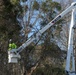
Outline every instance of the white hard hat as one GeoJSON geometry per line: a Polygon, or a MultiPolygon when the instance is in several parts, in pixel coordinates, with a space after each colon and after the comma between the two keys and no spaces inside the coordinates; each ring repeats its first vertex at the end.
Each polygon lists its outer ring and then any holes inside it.
{"type": "Polygon", "coordinates": [[[12,40],[13,39],[8,40],[11,42],[12,40]]]}

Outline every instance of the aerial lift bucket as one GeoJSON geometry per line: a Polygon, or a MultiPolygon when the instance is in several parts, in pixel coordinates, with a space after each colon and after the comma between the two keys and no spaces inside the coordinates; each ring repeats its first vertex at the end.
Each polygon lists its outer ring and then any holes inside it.
{"type": "Polygon", "coordinates": [[[18,58],[19,60],[20,56],[18,53],[13,52],[13,50],[9,51],[8,52],[8,63],[18,63],[18,58]]]}

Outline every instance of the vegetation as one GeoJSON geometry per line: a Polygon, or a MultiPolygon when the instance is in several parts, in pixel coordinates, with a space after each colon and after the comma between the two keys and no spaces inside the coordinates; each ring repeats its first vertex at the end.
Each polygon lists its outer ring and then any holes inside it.
{"type": "Polygon", "coordinates": [[[49,74],[56,75],[65,75],[64,69],[58,67],[50,66],[46,64],[45,67],[41,67],[40,69],[40,67],[36,69],[34,73],[31,75],[51,75],[49,74]]]}
{"type": "Polygon", "coordinates": [[[64,65],[64,61],[66,56],[66,52],[61,50],[62,49],[58,47],[56,40],[61,38],[60,35],[63,26],[61,25],[65,22],[64,18],[60,20],[51,28],[50,28],[43,34],[42,35],[40,40],[36,40],[32,43],[20,53],[21,57],[18,64],[8,64],[8,49],[9,39],[12,39],[18,46],[18,47],[28,39],[30,33],[35,36],[37,32],[47,24],[57,15],[61,12],[62,8],[61,4],[60,4],[57,2],[50,0],[44,0],[46,1],[41,0],[40,2],[37,0],[30,0],[27,2],[28,0],[21,0],[24,2],[26,2],[26,3],[25,6],[21,6],[19,0],[0,0],[0,75],[64,75],[64,67],[66,67],[62,65],[64,65]],[[26,19],[23,19],[24,18],[26,19]],[[55,39],[56,38],[58,39],[55,39]]]}

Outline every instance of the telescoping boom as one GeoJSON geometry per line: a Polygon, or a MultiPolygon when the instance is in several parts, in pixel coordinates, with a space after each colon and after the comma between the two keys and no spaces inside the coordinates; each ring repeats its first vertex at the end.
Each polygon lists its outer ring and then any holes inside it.
{"type": "MultiPolygon", "coordinates": [[[[48,29],[52,26],[64,16],[69,12],[72,10],[73,10],[76,8],[76,2],[74,2],[70,5],[72,6],[70,6],[60,14],[53,19],[53,20],[40,30],[39,31],[35,36],[33,36],[30,38],[17,49],[13,49],[9,51],[8,52],[8,62],[11,63],[17,63],[18,62],[18,58],[20,58],[20,57],[19,53],[25,48],[30,45],[33,41],[37,39],[37,40],[41,38],[39,37],[48,29]]],[[[72,47],[74,46],[70,47],[72,46],[70,45],[69,44],[70,43],[71,44],[72,41],[74,40],[72,38],[74,37],[70,37],[74,35],[71,35],[73,31],[72,29],[73,23],[73,19],[74,21],[73,17],[74,18],[73,16],[71,22],[72,26],[70,27],[69,38],[70,36],[69,41],[70,41],[68,44],[68,50],[66,63],[67,66],[66,67],[66,73],[69,75],[75,75],[75,73],[70,73],[69,71],[71,70],[67,68],[69,67],[70,68],[69,66],[70,66],[70,64],[69,65],[68,64],[69,63],[70,63],[70,57],[71,59],[71,54],[73,54],[73,53],[72,49],[73,51],[72,47]],[[71,48],[71,50],[69,49],[71,48]],[[69,54],[69,52],[70,52],[70,53],[69,54]]],[[[73,61],[74,61],[74,57],[73,56],[73,61]]],[[[73,63],[73,68],[74,66],[74,62],[73,63]]],[[[71,14],[74,16],[73,13],[71,14]]],[[[74,67],[73,69],[75,70],[74,67]]],[[[75,11],[73,11],[73,12],[74,12],[75,11]]]]}
{"type": "Polygon", "coordinates": [[[65,15],[69,12],[76,7],[76,2],[74,2],[74,4],[73,2],[71,6],[70,6],[60,14],[56,17],[49,23],[43,28],[40,30],[39,31],[36,35],[37,36],[32,36],[34,37],[30,38],[17,49],[15,50],[13,50],[11,51],[20,52],[29,45],[30,45],[30,42],[31,44],[34,40],[39,38],[42,34],[43,33],[52,26],[58,21],[65,15]]]}

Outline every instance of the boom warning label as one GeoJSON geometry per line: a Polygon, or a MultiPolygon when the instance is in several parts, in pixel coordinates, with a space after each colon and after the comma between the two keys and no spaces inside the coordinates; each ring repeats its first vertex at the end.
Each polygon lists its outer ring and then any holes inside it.
{"type": "Polygon", "coordinates": [[[53,20],[52,19],[52,23],[56,23],[59,19],[60,21],[61,15],[60,15],[57,17],[53,20]]]}

